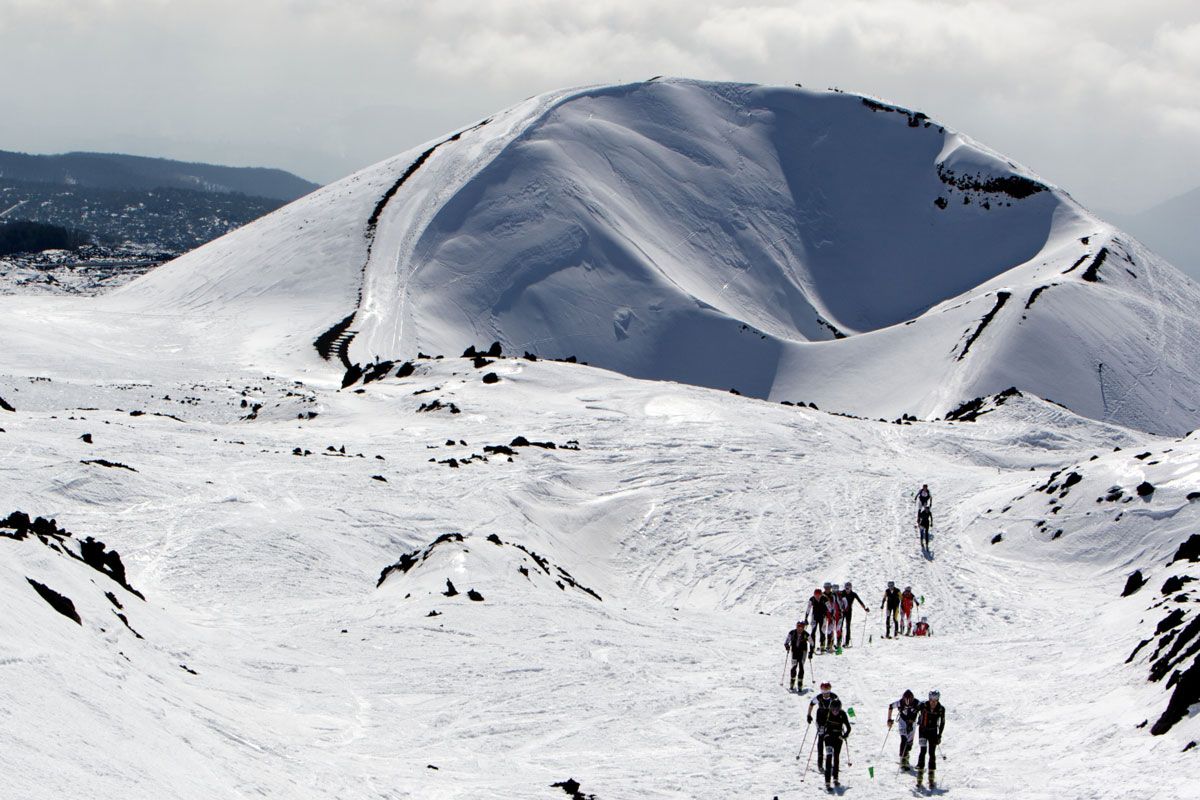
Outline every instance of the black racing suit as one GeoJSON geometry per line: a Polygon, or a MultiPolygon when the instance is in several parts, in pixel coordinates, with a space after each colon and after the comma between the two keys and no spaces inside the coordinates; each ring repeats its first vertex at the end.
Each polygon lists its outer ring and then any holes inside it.
{"type": "Polygon", "coordinates": [[[842,595],[846,602],[844,614],[844,621],[845,641],[848,646],[852,639],[852,634],[851,627],[853,611],[853,604],[856,600],[862,608],[868,610],[858,594],[852,590],[843,590],[842,595]]]}
{"type": "Polygon", "coordinates": [[[929,700],[920,704],[920,709],[918,715],[918,733],[920,749],[917,766],[918,771],[924,769],[927,749],[929,756],[929,768],[932,781],[932,776],[937,767],[936,762],[936,748],[940,741],[945,723],[945,708],[939,701],[934,708],[929,700]]]}
{"type": "Polygon", "coordinates": [[[814,626],[818,633],[820,647],[824,648],[826,644],[825,640],[824,621],[828,611],[824,595],[819,598],[815,596],[809,599],[807,614],[809,625],[814,626]]]}
{"type": "Polygon", "coordinates": [[[899,753],[901,761],[906,763],[909,754],[912,748],[916,730],[916,722],[921,706],[914,698],[907,702],[902,698],[891,705],[891,708],[895,709],[898,717],[900,742],[899,753]]]}
{"type": "Polygon", "coordinates": [[[898,588],[892,587],[885,591],[884,597],[880,607],[882,609],[886,606],[887,610],[885,620],[885,632],[887,636],[891,635],[893,625],[898,636],[899,633],[899,611],[901,599],[901,592],[898,588]]]}
{"type": "Polygon", "coordinates": [[[785,640],[785,648],[790,651],[792,660],[791,673],[791,685],[796,686],[798,677],[800,686],[803,686],[804,676],[804,660],[809,650],[809,635],[806,630],[798,629],[792,629],[785,640]]]}
{"type": "Polygon", "coordinates": [[[840,756],[843,740],[850,734],[851,728],[845,711],[840,708],[830,710],[826,716],[826,723],[823,746],[825,750],[824,774],[827,785],[831,778],[837,780],[839,776],[840,756]]]}
{"type": "Polygon", "coordinates": [[[830,710],[830,704],[839,697],[833,692],[826,694],[822,692],[810,701],[808,721],[813,722],[812,710],[813,704],[817,705],[816,720],[817,729],[816,736],[816,742],[818,770],[823,770],[825,745],[824,740],[826,729],[826,718],[830,710]]]}
{"type": "Polygon", "coordinates": [[[917,519],[920,536],[921,546],[928,548],[929,544],[929,532],[932,525],[932,514],[930,509],[926,506],[921,508],[918,512],[917,519]]]}

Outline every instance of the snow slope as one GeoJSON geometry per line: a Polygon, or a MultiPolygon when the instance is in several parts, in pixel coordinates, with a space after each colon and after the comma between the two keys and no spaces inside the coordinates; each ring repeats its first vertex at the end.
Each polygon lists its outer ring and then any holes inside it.
{"type": "Polygon", "coordinates": [[[814,659],[808,676],[829,679],[857,714],[842,779],[853,797],[889,799],[912,789],[885,737],[885,706],[905,689],[941,689],[949,715],[939,779],[952,798],[1067,798],[1189,797],[1197,780],[1197,598],[1200,436],[1177,437],[1194,407],[1194,286],[1048,187],[1000,207],[1001,191],[964,190],[965,176],[1017,168],[923,118],[846,95],[672,81],[547,95],[345,180],[105,297],[0,297],[0,603],[0,704],[10,736],[0,755],[9,793],[23,798],[555,798],[571,778],[596,798],[807,797],[820,792],[800,753],[805,702],[779,686],[783,640],[815,584],[852,579],[871,609],[856,616],[854,647],[814,659]],[[887,580],[914,586],[936,631],[932,639],[881,640],[876,605],[887,580]],[[459,358],[451,348],[488,344],[495,333],[512,353],[576,354],[617,370],[525,358],[459,358]],[[912,527],[912,490],[923,481],[935,492],[933,553],[921,554],[912,527]],[[866,226],[887,203],[862,188],[887,166],[908,177],[891,183],[894,228],[866,226]],[[815,146],[884,155],[838,184],[838,160],[812,155],[815,146]],[[408,357],[344,385],[340,352],[353,362],[408,357]],[[816,400],[821,410],[726,393],[729,377],[773,400],[816,400]],[[947,419],[887,423],[835,412],[899,415],[902,409],[947,419]],[[611,326],[613,301],[632,310],[584,350],[582,333],[611,326]],[[959,404],[993,385],[1037,388],[959,404]],[[745,228],[721,226],[722,208],[743,208],[745,228]],[[24,533],[11,512],[52,520],[24,533]],[[886,271],[881,252],[918,281],[886,271]]]}
{"type": "Polygon", "coordinates": [[[981,145],[915,112],[839,92],[673,80],[553,92],[360,172],[139,280],[109,299],[114,312],[172,314],[197,326],[197,346],[222,352],[272,354],[283,364],[315,364],[314,340],[334,366],[457,352],[498,339],[510,351],[579,359],[636,377],[691,383],[873,417],[937,417],[966,400],[1014,385],[1091,417],[1176,435],[1196,426],[1198,287],[1080,207],[1065,193],[981,145]]]}
{"type": "Polygon", "coordinates": [[[1196,438],[1173,441],[1089,420],[1031,397],[1012,397],[974,422],[878,423],[679,385],[638,381],[580,365],[503,359],[481,366],[455,358],[419,361],[413,374],[339,392],[335,383],[212,370],[207,381],[124,383],[104,369],[34,377],[6,375],[0,507],[53,517],[77,539],[92,534],[120,552],[141,602],[90,568],[32,539],[0,541],[5,553],[1,702],[11,731],[30,731],[0,756],[13,791],[21,797],[552,798],[563,794],[549,785],[573,778],[598,797],[810,797],[818,780],[797,763],[805,701],[779,687],[783,638],[815,583],[851,578],[873,609],[886,579],[914,585],[937,634],[930,640],[882,641],[875,611],[856,617],[857,641],[843,656],[817,656],[809,675],[830,679],[857,715],[844,781],[857,797],[893,797],[910,783],[880,751],[885,705],[903,690],[939,687],[950,713],[940,780],[954,798],[995,798],[1020,784],[1023,798],[1186,796],[1196,779],[1194,714],[1158,737],[1136,726],[1159,718],[1170,697],[1129,654],[1146,632],[1136,621],[1169,570],[1160,563],[1195,527],[1200,474],[1196,438]],[[1034,524],[1049,511],[1036,487],[1081,466],[1085,476],[1053,518],[1068,532],[1053,540],[1034,524]],[[921,557],[909,521],[916,480],[932,484],[937,517],[932,558],[921,557]],[[1119,482],[1128,491],[1144,477],[1159,487],[1148,502],[1095,504],[1093,496],[1119,482]],[[34,593],[29,577],[73,599],[83,624],[64,618],[34,593]],[[1121,599],[1127,573],[1137,566],[1156,584],[1121,599]],[[116,619],[103,591],[114,591],[139,639],[116,619]],[[478,458],[520,436],[557,447],[516,446],[478,458]],[[1149,449],[1156,465],[1132,458],[1149,449]]]}

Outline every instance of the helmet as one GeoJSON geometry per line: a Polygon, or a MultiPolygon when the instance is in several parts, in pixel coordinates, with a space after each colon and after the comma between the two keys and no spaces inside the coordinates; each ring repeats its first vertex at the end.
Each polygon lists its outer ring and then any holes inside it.
{"type": "Polygon", "coordinates": [[[799,627],[806,626],[807,622],[802,620],[797,622],[797,626],[799,627]]]}
{"type": "Polygon", "coordinates": [[[895,587],[895,582],[893,581],[888,581],[886,586],[890,589],[895,587]]]}
{"type": "Polygon", "coordinates": [[[852,588],[852,584],[849,580],[844,584],[844,588],[848,590],[852,588]]]}
{"type": "Polygon", "coordinates": [[[823,585],[825,589],[830,589],[833,585],[829,582],[825,582],[823,585]]]}
{"type": "Polygon", "coordinates": [[[934,690],[929,691],[929,699],[933,700],[936,699],[940,699],[940,691],[934,690]]]}
{"type": "Polygon", "coordinates": [[[831,689],[831,683],[827,681],[821,683],[820,687],[823,691],[831,689]]]}
{"type": "Polygon", "coordinates": [[[920,618],[920,622],[925,623],[927,623],[927,616],[923,616],[920,618]]]}
{"type": "Polygon", "coordinates": [[[818,595],[822,594],[822,589],[818,588],[814,590],[814,595],[818,595]]]}
{"type": "Polygon", "coordinates": [[[835,698],[830,702],[831,708],[841,708],[841,703],[840,699],[835,698]]]}
{"type": "Polygon", "coordinates": [[[906,592],[910,592],[912,591],[912,587],[910,586],[906,586],[904,590],[906,592]]]}

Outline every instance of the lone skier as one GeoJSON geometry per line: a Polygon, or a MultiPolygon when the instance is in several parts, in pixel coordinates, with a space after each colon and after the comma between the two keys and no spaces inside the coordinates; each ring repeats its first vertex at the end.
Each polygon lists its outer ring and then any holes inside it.
{"type": "Polygon", "coordinates": [[[928,787],[932,789],[936,788],[936,749],[941,739],[945,724],[945,708],[940,703],[940,691],[931,690],[927,701],[921,704],[918,716],[918,733],[920,749],[917,766],[917,784],[921,785],[923,777],[927,749],[929,757],[929,776],[928,787]]]}
{"type": "Polygon", "coordinates": [[[901,599],[901,591],[895,587],[894,581],[889,581],[880,607],[882,611],[886,606],[885,623],[885,638],[892,638],[892,628],[895,627],[896,636],[899,636],[900,629],[899,614],[901,599]]]}
{"type": "Polygon", "coordinates": [[[825,783],[827,790],[832,788],[830,784],[831,778],[833,786],[840,787],[839,777],[840,755],[844,739],[850,735],[851,727],[847,715],[842,709],[841,700],[834,698],[831,703],[826,719],[824,738],[825,758],[824,769],[825,783]]]}
{"type": "Polygon", "coordinates": [[[920,602],[916,598],[912,590],[911,586],[906,586],[901,596],[901,624],[906,635],[912,635],[912,614],[914,606],[920,606],[920,602]]]}
{"type": "Polygon", "coordinates": [[[850,647],[852,643],[852,626],[853,603],[856,602],[866,611],[868,609],[863,602],[860,596],[853,590],[851,582],[847,581],[844,586],[842,596],[845,602],[844,620],[845,632],[845,646],[850,647]]]}
{"type": "Polygon", "coordinates": [[[824,772],[824,755],[825,747],[824,740],[827,716],[832,704],[836,702],[840,702],[838,696],[831,691],[831,683],[827,681],[821,683],[819,694],[811,700],[808,709],[807,720],[808,724],[813,724],[813,707],[816,706],[816,722],[817,726],[816,737],[817,761],[818,771],[824,772]]]}
{"type": "Polygon", "coordinates": [[[932,523],[932,514],[931,510],[927,505],[919,509],[917,513],[917,523],[919,531],[921,545],[926,551],[929,547],[929,534],[932,523]]]}
{"type": "Polygon", "coordinates": [[[890,704],[888,710],[887,725],[889,729],[894,726],[893,709],[898,717],[900,743],[899,747],[900,767],[905,771],[910,770],[909,757],[912,748],[916,730],[916,722],[920,709],[920,705],[915,699],[914,693],[907,688],[901,698],[897,701],[890,704]]]}
{"type": "Polygon", "coordinates": [[[797,691],[802,690],[804,679],[804,661],[806,656],[811,659],[811,653],[809,649],[809,635],[806,629],[806,621],[798,621],[795,628],[787,636],[785,642],[785,648],[790,651],[792,662],[791,668],[790,691],[797,691]]]}

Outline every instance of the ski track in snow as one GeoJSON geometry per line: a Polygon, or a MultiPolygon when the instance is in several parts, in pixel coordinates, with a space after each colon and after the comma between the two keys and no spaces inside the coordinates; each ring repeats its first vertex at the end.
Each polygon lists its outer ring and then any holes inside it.
{"type": "MultiPolygon", "coordinates": [[[[829,679],[856,714],[844,791],[863,798],[894,797],[914,781],[895,772],[895,735],[879,757],[887,705],[905,689],[941,688],[949,713],[939,778],[950,797],[990,798],[1022,785],[1025,797],[1127,797],[1129,787],[1105,777],[1152,761],[1162,768],[1138,773],[1139,784],[1165,797],[1186,795],[1191,754],[1179,754],[1186,732],[1155,739],[1133,727],[1143,670],[1122,665],[1134,637],[1094,623],[1117,600],[1122,576],[1063,561],[1018,561],[990,544],[982,512],[1021,492],[1051,468],[1088,457],[1099,442],[1146,440],[1033,403],[1012,403],[972,424],[895,425],[848,419],[685,387],[637,382],[585,367],[500,360],[501,384],[485,387],[466,359],[424,362],[414,379],[374,383],[360,396],[318,383],[321,416],[301,426],[288,414],[246,422],[225,388],[190,388],[213,408],[182,424],[108,409],[157,406],[177,385],[114,391],[110,385],[17,383],[20,413],[4,416],[6,446],[26,447],[23,461],[1,464],[0,507],[52,515],[78,535],[94,535],[121,549],[148,603],[126,606],[140,642],[83,607],[85,630],[60,619],[16,580],[2,582],[15,607],[47,633],[35,638],[6,620],[7,681],[0,693],[12,727],[43,732],[3,756],[14,788],[27,798],[71,796],[86,772],[96,796],[551,798],[549,784],[572,776],[597,797],[805,797],[824,790],[796,759],[809,695],[791,696],[779,685],[783,641],[814,585],[851,579],[871,610],[854,614],[855,646],[813,659],[809,680],[829,679]],[[524,544],[601,593],[602,603],[476,560],[493,554],[487,533],[524,544]],[[879,598],[888,579],[913,586],[936,633],[928,639],[882,640],[879,598]],[[560,442],[578,438],[581,451],[520,449],[511,464],[501,456],[453,470],[426,460],[481,450],[519,434],[560,442]],[[444,533],[469,533],[464,553],[373,585],[381,568],[444,533]],[[912,491],[923,479],[936,492],[932,561],[917,548],[912,491]],[[138,474],[76,466],[84,428],[97,436],[88,450],[134,464],[138,474]],[[465,412],[416,414],[414,390],[432,387],[465,412]],[[86,395],[102,411],[70,413],[86,395]],[[348,457],[324,455],[326,444],[346,447],[348,457]],[[442,597],[447,576],[464,596],[442,597]],[[484,593],[482,604],[464,600],[470,587],[484,593]],[[45,714],[48,687],[60,712],[45,714]],[[1029,447],[1051,430],[1055,445],[1029,447]]],[[[82,601],[89,584],[50,581],[82,601]]],[[[1155,687],[1145,690],[1152,706],[1166,701],[1155,687]]]]}

